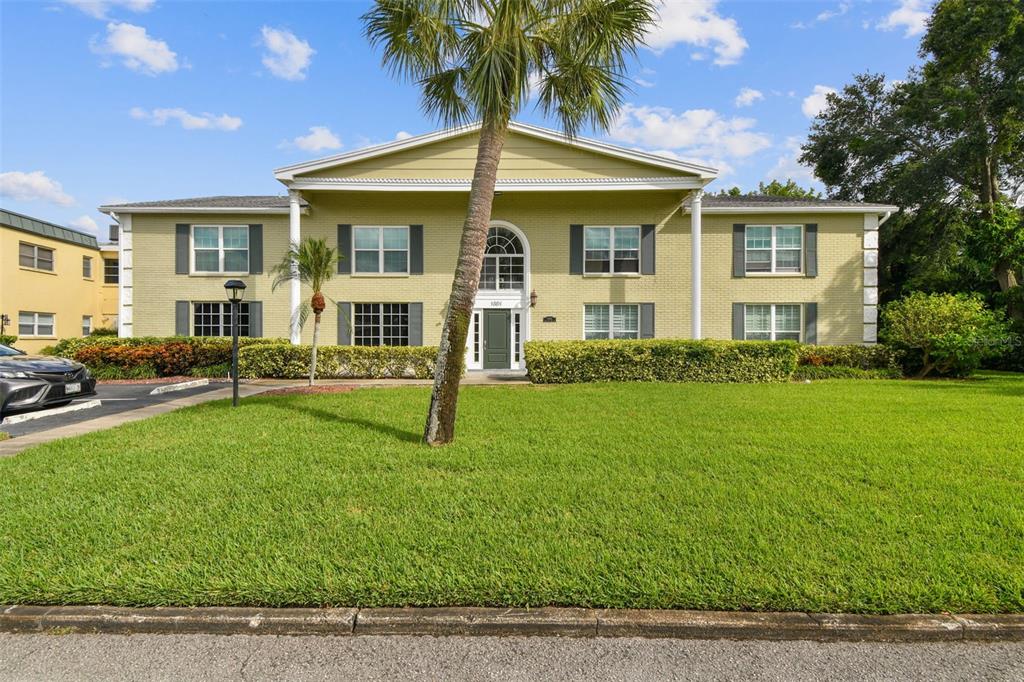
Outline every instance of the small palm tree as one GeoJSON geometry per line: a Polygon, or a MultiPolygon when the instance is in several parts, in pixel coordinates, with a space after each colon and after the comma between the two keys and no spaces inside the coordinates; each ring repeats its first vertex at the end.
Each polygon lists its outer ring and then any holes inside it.
{"type": "Polygon", "coordinates": [[[297,244],[292,243],[281,262],[273,267],[270,274],[274,277],[272,291],[283,283],[297,280],[309,287],[313,292],[309,303],[303,303],[298,312],[300,326],[304,324],[311,308],[314,315],[314,323],[309,380],[309,385],[314,386],[317,363],[317,353],[321,316],[326,306],[323,290],[324,286],[333,276],[337,270],[337,265],[342,257],[338,250],[330,247],[324,239],[306,238],[297,244]]]}
{"type": "Polygon", "coordinates": [[[363,17],[365,34],[372,46],[381,48],[383,64],[398,77],[415,83],[421,88],[423,109],[450,126],[477,120],[481,122],[477,156],[455,274],[437,357],[434,386],[423,441],[436,446],[453,441],[460,379],[464,368],[464,351],[483,258],[499,161],[510,122],[535,91],[541,111],[558,119],[566,135],[571,138],[586,125],[606,131],[614,121],[627,88],[627,59],[634,54],[657,16],[652,0],[378,0],[363,17]]]}

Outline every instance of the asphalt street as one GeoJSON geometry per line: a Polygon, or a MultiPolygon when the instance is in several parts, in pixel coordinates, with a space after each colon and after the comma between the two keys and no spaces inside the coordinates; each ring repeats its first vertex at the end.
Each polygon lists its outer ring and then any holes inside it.
{"type": "Polygon", "coordinates": [[[730,641],[724,640],[613,639],[365,636],[353,637],[310,637],[175,635],[0,634],[0,680],[396,680],[781,680],[1002,680],[1018,682],[1024,678],[1024,643],[931,643],[909,644],[730,641]]]}
{"type": "Polygon", "coordinates": [[[151,390],[163,384],[100,384],[97,388],[97,395],[78,398],[72,404],[99,399],[102,404],[98,407],[44,417],[14,424],[0,424],[0,429],[7,432],[14,437],[64,426],[172,400],[229,386],[229,384],[218,382],[212,382],[206,386],[154,395],[150,395],[151,390]]]}

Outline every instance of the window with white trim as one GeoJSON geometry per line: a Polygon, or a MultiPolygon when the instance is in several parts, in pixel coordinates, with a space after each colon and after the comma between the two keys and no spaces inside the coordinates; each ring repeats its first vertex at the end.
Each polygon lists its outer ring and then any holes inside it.
{"type": "Polygon", "coordinates": [[[104,284],[115,284],[119,283],[119,259],[108,259],[104,258],[104,284]]]}
{"type": "Polygon", "coordinates": [[[636,274],[640,272],[640,226],[627,226],[625,227],[584,227],[584,274],[636,274]]]}
{"type": "Polygon", "coordinates": [[[84,315],[82,318],[82,336],[89,336],[92,331],[92,316],[88,315],[84,315]]]}
{"type": "Polygon", "coordinates": [[[404,303],[355,303],[354,308],[353,324],[354,328],[353,341],[356,346],[409,346],[409,305],[404,303]]]}
{"type": "Polygon", "coordinates": [[[83,278],[88,279],[92,279],[92,265],[93,261],[92,257],[87,256],[83,256],[82,267],[82,274],[83,278]]]}
{"type": "Polygon", "coordinates": [[[48,248],[25,242],[19,242],[19,266],[24,267],[38,269],[52,272],[54,269],[54,249],[48,248]]]}
{"type": "MultiPolygon", "coordinates": [[[[232,336],[232,304],[228,302],[193,302],[193,336],[228,337],[232,336]]],[[[249,336],[249,304],[243,301],[239,306],[239,336],[249,336]]]]}
{"type": "Polygon", "coordinates": [[[228,273],[243,274],[249,272],[249,225],[192,225],[192,273],[228,273]]]}
{"type": "Polygon", "coordinates": [[[409,226],[386,226],[360,227],[353,227],[353,250],[354,272],[358,274],[409,274],[409,226]]]}
{"type": "Polygon", "coordinates": [[[745,230],[745,272],[750,273],[802,273],[803,253],[803,225],[746,225],[745,230]]]}
{"type": "Polygon", "coordinates": [[[584,336],[585,340],[600,339],[639,339],[639,304],[586,304],[584,312],[584,336]]]}
{"type": "Polygon", "coordinates": [[[801,341],[801,304],[747,304],[744,308],[744,340],[784,340],[801,341]]]}
{"type": "Polygon", "coordinates": [[[24,337],[51,337],[55,336],[55,313],[50,313],[23,311],[19,311],[19,336],[24,337]]]}
{"type": "Polygon", "coordinates": [[[522,290],[524,286],[524,251],[521,240],[513,231],[503,227],[491,227],[489,229],[481,271],[479,289],[492,291],[497,290],[522,290]]]}

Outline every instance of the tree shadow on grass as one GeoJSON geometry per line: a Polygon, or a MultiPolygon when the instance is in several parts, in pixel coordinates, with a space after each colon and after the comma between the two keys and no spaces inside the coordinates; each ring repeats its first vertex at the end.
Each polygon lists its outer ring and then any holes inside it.
{"type": "Polygon", "coordinates": [[[417,444],[421,443],[422,434],[397,428],[381,421],[375,421],[358,417],[346,416],[325,410],[287,402],[272,401],[267,404],[277,408],[301,413],[327,423],[350,425],[362,428],[396,440],[417,444]]]}
{"type": "Polygon", "coordinates": [[[986,376],[982,375],[959,379],[936,378],[916,379],[909,379],[900,381],[900,386],[922,391],[928,391],[937,395],[948,395],[956,393],[972,393],[979,396],[986,395],[994,395],[1024,398],[1024,375],[1017,376],[1009,375],[994,375],[986,376]]]}

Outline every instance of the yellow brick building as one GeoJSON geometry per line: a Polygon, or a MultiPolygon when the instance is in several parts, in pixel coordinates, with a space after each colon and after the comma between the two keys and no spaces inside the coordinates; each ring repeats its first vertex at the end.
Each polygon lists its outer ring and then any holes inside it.
{"type": "MultiPolygon", "coordinates": [[[[488,249],[467,350],[468,368],[522,368],[522,343],[532,339],[637,338],[790,338],[812,343],[871,343],[875,338],[877,283],[877,227],[896,207],[821,200],[790,200],[768,197],[716,197],[703,192],[717,175],[713,169],[587,140],[567,140],[553,131],[514,123],[500,162],[488,249]]],[[[121,335],[224,335],[230,329],[223,282],[237,276],[248,283],[242,333],[310,342],[311,330],[293,326],[293,312],[310,293],[286,285],[273,292],[268,271],[283,258],[290,240],[318,237],[341,249],[345,259],[324,293],[337,304],[326,313],[322,342],[366,345],[437,344],[454,270],[476,152],[478,126],[467,126],[282,168],[274,173],[289,191],[287,196],[219,196],[101,206],[120,223],[121,283],[119,317],[121,335]]]]}
{"type": "Polygon", "coordinates": [[[117,328],[118,302],[118,267],[116,247],[100,246],[94,236],[17,213],[0,209],[0,314],[7,316],[4,333],[17,336],[16,348],[33,353],[61,338],[87,335],[95,328],[117,328]]]}

